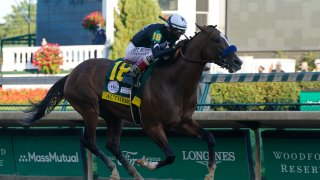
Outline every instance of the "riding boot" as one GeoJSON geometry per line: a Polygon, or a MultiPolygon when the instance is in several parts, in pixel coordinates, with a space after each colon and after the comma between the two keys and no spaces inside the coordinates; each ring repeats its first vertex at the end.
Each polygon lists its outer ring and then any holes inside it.
{"type": "Polygon", "coordinates": [[[147,68],[149,64],[147,60],[141,59],[135,63],[129,70],[125,75],[123,78],[122,82],[126,83],[127,84],[132,86],[136,85],[137,81],[137,78],[139,74],[147,68]]]}

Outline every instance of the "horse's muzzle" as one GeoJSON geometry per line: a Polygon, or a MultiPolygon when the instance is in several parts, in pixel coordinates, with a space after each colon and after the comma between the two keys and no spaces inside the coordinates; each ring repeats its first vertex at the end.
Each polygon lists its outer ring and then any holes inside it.
{"type": "Polygon", "coordinates": [[[233,73],[236,72],[241,69],[241,67],[243,63],[243,61],[239,58],[236,56],[237,57],[233,57],[235,58],[231,60],[233,61],[229,61],[229,68],[227,68],[229,72],[229,73],[233,73]]]}

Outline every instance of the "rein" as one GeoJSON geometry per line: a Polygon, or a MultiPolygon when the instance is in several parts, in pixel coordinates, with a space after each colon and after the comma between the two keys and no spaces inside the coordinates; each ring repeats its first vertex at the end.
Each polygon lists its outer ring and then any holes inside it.
{"type": "Polygon", "coordinates": [[[193,60],[186,57],[184,55],[182,51],[182,48],[179,49],[180,53],[180,54],[184,61],[185,59],[186,62],[200,64],[213,63],[214,62],[212,59],[211,61],[209,60],[205,61],[201,60],[193,60]]]}
{"type": "Polygon", "coordinates": [[[195,34],[196,35],[190,38],[191,39],[187,38],[188,39],[182,41],[185,41],[183,46],[178,49],[179,52],[180,50],[180,54],[183,59],[184,60],[189,63],[201,64],[212,63],[215,61],[211,60],[213,61],[208,60],[210,61],[203,61],[202,59],[198,60],[193,60],[186,57],[184,55],[182,51],[182,50],[193,38],[199,34],[199,33],[196,32],[195,34]]]}

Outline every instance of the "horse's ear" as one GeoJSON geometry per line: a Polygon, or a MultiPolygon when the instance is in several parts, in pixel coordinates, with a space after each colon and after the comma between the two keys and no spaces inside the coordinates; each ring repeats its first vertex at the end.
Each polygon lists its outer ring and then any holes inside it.
{"type": "Polygon", "coordinates": [[[204,28],[199,25],[196,23],[195,23],[198,28],[202,31],[204,31],[204,28]]]}

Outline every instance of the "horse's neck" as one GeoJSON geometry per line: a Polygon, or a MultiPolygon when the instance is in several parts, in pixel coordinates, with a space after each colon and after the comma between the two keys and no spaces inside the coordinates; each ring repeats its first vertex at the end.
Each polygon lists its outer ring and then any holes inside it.
{"type": "Polygon", "coordinates": [[[182,78],[186,80],[185,82],[189,84],[194,84],[197,86],[202,75],[205,63],[199,63],[189,62],[187,59],[195,61],[199,61],[203,58],[201,58],[201,52],[202,46],[201,44],[197,44],[190,42],[190,43],[186,48],[180,55],[177,60],[178,61],[176,67],[177,69],[177,67],[181,68],[181,73],[179,77],[180,78],[182,78]]]}
{"type": "MultiPolygon", "coordinates": [[[[167,79],[163,81],[173,82],[171,85],[175,87],[174,90],[176,93],[181,94],[188,97],[195,95],[201,77],[203,72],[204,64],[195,63],[189,62],[185,60],[184,59],[181,54],[176,58],[171,61],[175,61],[169,66],[168,66],[162,69],[163,70],[164,78],[168,78],[167,79]]],[[[196,48],[191,46],[185,50],[183,54],[186,58],[194,60],[198,60],[202,57],[200,57],[200,52],[198,52],[192,51],[192,48],[196,48]]]]}
{"type": "Polygon", "coordinates": [[[178,57],[180,58],[176,60],[178,61],[175,67],[178,71],[179,74],[177,78],[179,80],[180,78],[181,82],[183,82],[190,85],[190,84],[194,84],[196,85],[198,84],[202,74],[204,66],[204,64],[198,64],[190,62],[187,61],[182,58],[184,57],[178,57]]]}
{"type": "MultiPolygon", "coordinates": [[[[177,58],[172,59],[167,62],[160,63],[157,68],[155,68],[151,78],[150,77],[149,85],[144,94],[145,98],[149,99],[153,99],[156,97],[167,99],[175,100],[177,106],[182,105],[186,107],[193,107],[196,102],[196,93],[199,82],[202,75],[205,63],[195,63],[189,62],[184,59],[180,53],[177,58]]],[[[201,53],[199,50],[203,47],[198,47],[202,45],[189,44],[183,51],[184,57],[193,60],[201,60],[201,53]]]]}

